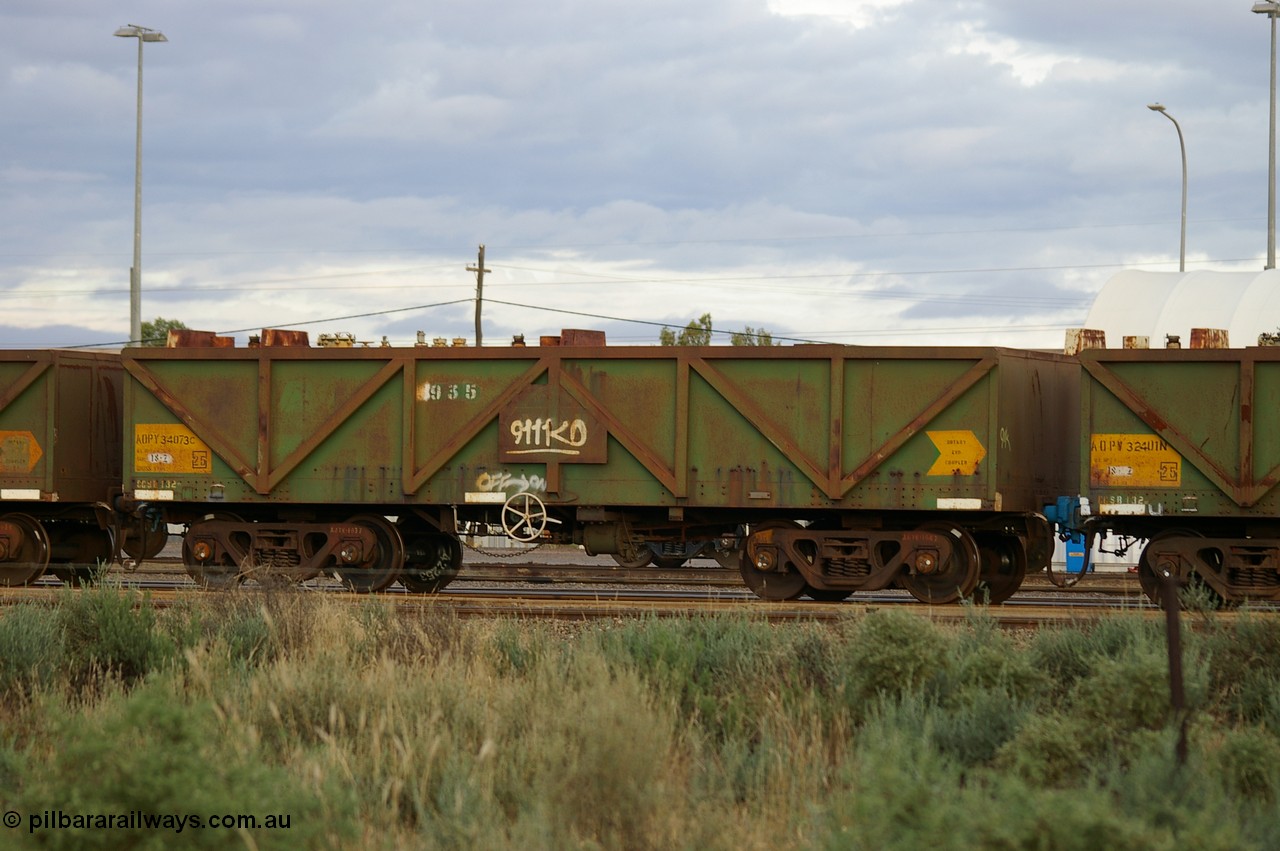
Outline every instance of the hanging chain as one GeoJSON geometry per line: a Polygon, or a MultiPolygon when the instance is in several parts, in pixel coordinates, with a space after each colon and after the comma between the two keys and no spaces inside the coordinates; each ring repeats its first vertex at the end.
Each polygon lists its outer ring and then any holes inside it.
{"type": "Polygon", "coordinates": [[[541,542],[525,549],[514,552],[503,552],[491,551],[471,544],[460,536],[458,539],[464,546],[473,551],[492,558],[507,559],[513,558],[531,553],[543,546],[541,542]]]}

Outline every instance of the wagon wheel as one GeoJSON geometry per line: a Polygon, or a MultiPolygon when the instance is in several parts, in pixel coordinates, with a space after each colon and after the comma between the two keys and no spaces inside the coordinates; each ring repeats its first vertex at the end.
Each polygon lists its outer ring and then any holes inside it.
{"type": "Polygon", "coordinates": [[[168,531],[164,523],[159,529],[150,529],[150,522],[147,518],[131,517],[125,520],[121,547],[126,555],[138,562],[154,558],[162,551],[168,540],[168,531]]]}
{"type": "Polygon", "coordinates": [[[977,544],[967,531],[945,521],[925,523],[919,527],[920,531],[932,532],[945,536],[950,543],[949,552],[943,553],[935,572],[926,574],[905,572],[898,577],[899,584],[918,600],[930,604],[949,604],[970,596],[979,582],[981,558],[977,544]]]}
{"type": "Polygon", "coordinates": [[[401,577],[405,559],[405,549],[399,530],[384,518],[376,515],[360,515],[349,519],[348,523],[361,525],[374,533],[377,543],[373,551],[367,555],[363,562],[336,569],[335,574],[348,588],[359,593],[369,593],[383,590],[401,577]]]}
{"type": "Polygon", "coordinates": [[[462,562],[462,547],[458,539],[451,535],[434,535],[424,539],[428,557],[423,561],[406,562],[399,578],[402,585],[408,590],[415,593],[434,593],[440,591],[458,576],[462,562]]]}
{"type": "Polygon", "coordinates": [[[15,513],[4,515],[0,519],[14,525],[20,531],[22,540],[16,551],[10,554],[8,560],[0,564],[0,585],[12,587],[30,584],[42,575],[49,562],[51,549],[47,532],[39,521],[26,514],[15,513]]]}
{"type": "Polygon", "coordinates": [[[638,569],[647,566],[653,558],[653,551],[643,542],[629,539],[622,542],[622,552],[611,554],[611,558],[622,568],[631,569],[638,569]]]}
{"type": "Polygon", "coordinates": [[[776,529],[789,529],[800,528],[794,521],[783,520],[779,521],[768,521],[756,525],[748,539],[739,563],[739,571],[747,587],[761,599],[776,601],[794,600],[801,596],[808,587],[804,578],[788,560],[778,556],[778,563],[769,569],[762,569],[752,561],[752,538],[776,529]]]}
{"type": "Polygon", "coordinates": [[[51,542],[51,553],[61,551],[62,557],[55,561],[52,557],[47,571],[69,586],[80,587],[94,584],[107,570],[114,553],[114,538],[111,531],[80,523],[49,524],[47,528],[51,542]]]}
{"type": "MultiPolygon", "coordinates": [[[[1171,537],[1205,537],[1200,533],[1191,529],[1181,528],[1166,530],[1153,537],[1143,549],[1138,562],[1137,571],[1140,585],[1147,597],[1159,607],[1164,609],[1164,603],[1161,586],[1162,578],[1156,566],[1148,555],[1151,548],[1158,541],[1171,537]]],[[[1189,575],[1175,577],[1186,587],[1196,589],[1206,595],[1211,606],[1215,608],[1228,608],[1236,605],[1236,601],[1225,599],[1194,571],[1190,571],[1189,575]]]]}
{"type": "Polygon", "coordinates": [[[1028,565],[1027,552],[1020,539],[1006,536],[984,538],[979,544],[980,562],[980,576],[976,594],[977,599],[991,605],[998,605],[1009,599],[1020,587],[1025,577],[1028,565]]]}
{"type": "Polygon", "coordinates": [[[184,569],[199,587],[217,590],[224,590],[236,587],[244,581],[245,576],[242,570],[248,554],[238,553],[224,553],[214,562],[204,549],[207,544],[193,542],[191,532],[198,530],[198,524],[205,521],[242,522],[242,518],[233,513],[220,511],[207,514],[189,528],[183,538],[182,557],[184,569]]]}
{"type": "Polygon", "coordinates": [[[508,498],[503,506],[501,518],[504,531],[510,539],[526,543],[532,543],[541,537],[549,521],[545,505],[539,497],[530,493],[521,493],[508,498]]]}

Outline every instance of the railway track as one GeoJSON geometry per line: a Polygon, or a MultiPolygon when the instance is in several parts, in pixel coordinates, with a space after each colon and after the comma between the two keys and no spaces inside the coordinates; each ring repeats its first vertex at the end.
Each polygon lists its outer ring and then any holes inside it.
{"type": "MultiPolygon", "coordinates": [[[[892,606],[940,622],[960,622],[975,616],[975,608],[962,606],[923,606],[904,592],[869,593],[837,604],[804,600],[784,602],[763,602],[746,590],[712,588],[568,587],[549,585],[516,588],[511,585],[461,581],[442,592],[425,596],[394,590],[377,595],[379,600],[404,613],[446,612],[460,617],[519,617],[544,619],[593,620],[733,614],[776,622],[796,621],[835,622],[892,606]]],[[[1062,601],[1017,600],[986,610],[986,614],[1004,627],[1025,627],[1090,621],[1121,612],[1138,612],[1147,617],[1163,616],[1154,606],[1096,599],[1062,601]]],[[[370,596],[349,593],[335,583],[309,584],[285,589],[265,589],[250,584],[235,592],[198,591],[191,582],[172,577],[135,577],[122,580],[122,588],[146,592],[152,603],[162,608],[197,595],[228,593],[257,594],[323,594],[325,598],[357,605],[369,602],[370,596]]],[[[26,589],[0,589],[0,606],[32,601],[53,604],[65,593],[78,593],[53,584],[41,583],[26,589]]]]}
{"type": "MultiPolygon", "coordinates": [[[[476,559],[469,552],[457,581],[481,581],[491,583],[576,583],[602,585],[717,587],[746,590],[738,571],[715,566],[713,561],[699,561],[690,566],[667,570],[658,568],[624,569],[604,560],[587,561],[580,553],[553,553],[540,560],[513,560],[476,559]]],[[[1019,596],[1031,593],[1126,595],[1143,596],[1135,574],[1108,572],[1088,575],[1069,588],[1058,587],[1043,574],[1027,576],[1019,596]]],[[[173,556],[163,556],[148,561],[132,571],[115,567],[109,575],[120,577],[142,577],[171,575],[186,578],[180,558],[173,556]]],[[[57,584],[55,579],[46,576],[40,583],[57,584]]]]}
{"type": "MultiPolygon", "coordinates": [[[[427,596],[410,594],[397,584],[377,597],[403,613],[446,612],[463,617],[515,617],[581,620],[732,614],[777,621],[835,622],[886,607],[898,607],[938,622],[958,622],[976,616],[974,606],[923,606],[902,590],[860,593],[839,604],[810,601],[763,602],[744,587],[736,572],[717,567],[627,570],[597,563],[585,563],[580,559],[532,562],[478,561],[466,563],[458,579],[441,593],[427,596]]],[[[1003,605],[979,610],[1005,627],[1020,628],[1087,622],[1124,612],[1157,619],[1164,615],[1146,600],[1133,576],[1118,573],[1088,577],[1070,589],[1057,588],[1044,576],[1029,577],[1022,590],[1003,605]]],[[[116,569],[108,575],[126,588],[145,591],[156,605],[166,606],[195,594],[221,593],[197,590],[175,558],[159,558],[131,571],[116,569]]],[[[335,580],[317,579],[296,587],[272,590],[250,582],[234,593],[257,594],[285,593],[322,594],[327,598],[359,604],[370,597],[349,593],[335,580]]],[[[28,600],[56,601],[65,590],[55,580],[43,579],[27,589],[0,589],[0,606],[28,600]]],[[[1233,611],[1216,615],[1234,619],[1233,611]]]]}
{"type": "MultiPolygon", "coordinates": [[[[467,548],[460,576],[442,592],[425,597],[407,592],[399,583],[377,596],[404,610],[448,608],[463,616],[519,616],[591,618],[735,612],[777,620],[835,620],[886,606],[904,606],[939,621],[958,620],[973,616],[970,606],[923,606],[903,590],[859,593],[840,603],[821,603],[806,599],[783,603],[762,601],[747,589],[737,571],[720,567],[713,560],[697,560],[679,569],[622,569],[608,559],[587,557],[577,548],[550,547],[509,554],[467,548]]],[[[1134,574],[1118,571],[1090,574],[1068,588],[1059,587],[1044,573],[1027,576],[1020,591],[1004,604],[986,610],[1001,623],[1013,626],[1095,619],[1116,612],[1139,612],[1147,616],[1160,616],[1159,610],[1146,599],[1134,574]]],[[[114,567],[108,575],[124,587],[148,591],[158,603],[197,590],[185,571],[173,545],[158,556],[130,570],[114,567]]],[[[334,595],[336,599],[367,600],[367,596],[348,593],[339,582],[322,577],[299,586],[298,592],[334,595]]],[[[31,587],[0,592],[0,604],[12,603],[32,594],[55,595],[62,584],[48,576],[31,587]]],[[[240,590],[260,594],[262,587],[250,581],[240,590]]],[[[1250,611],[1271,610],[1268,606],[1250,605],[1250,611]]]]}

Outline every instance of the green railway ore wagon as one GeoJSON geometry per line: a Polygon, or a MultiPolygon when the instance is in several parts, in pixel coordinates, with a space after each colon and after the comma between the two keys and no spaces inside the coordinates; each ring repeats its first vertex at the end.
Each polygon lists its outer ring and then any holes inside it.
{"type": "Polygon", "coordinates": [[[114,535],[121,532],[114,522],[109,500],[120,493],[122,371],[117,354],[55,350],[38,351],[0,351],[0,585],[21,585],[35,580],[48,570],[68,582],[81,581],[113,558],[114,535]]]}
{"type": "Polygon", "coordinates": [[[398,579],[417,591],[439,588],[457,572],[459,533],[500,529],[516,540],[574,542],[627,563],[636,557],[712,554],[737,569],[760,596],[837,598],[898,583],[923,600],[944,602],[972,593],[981,580],[993,598],[1011,595],[1027,569],[1044,565],[1052,544],[1041,506],[1077,485],[1063,478],[1075,472],[1077,367],[1059,355],[993,348],[715,347],[601,347],[318,348],[302,347],[133,349],[126,352],[125,487],[133,501],[189,527],[183,549],[188,568],[202,583],[232,583],[258,570],[297,579],[335,571],[356,588],[374,590],[398,579]]]}
{"type": "Polygon", "coordinates": [[[1090,531],[1149,541],[1140,555],[1138,570],[1145,592],[1158,599],[1158,577],[1166,573],[1226,600],[1280,598],[1280,377],[1280,348],[1255,347],[1243,349],[1086,350],[1078,356],[1082,367],[1081,479],[1084,502],[1077,525],[1090,531]]]}

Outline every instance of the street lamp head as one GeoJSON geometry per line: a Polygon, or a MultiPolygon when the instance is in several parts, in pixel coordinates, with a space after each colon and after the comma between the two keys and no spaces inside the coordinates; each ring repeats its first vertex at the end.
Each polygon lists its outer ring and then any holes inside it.
{"type": "Polygon", "coordinates": [[[1148,105],[1147,109],[1154,111],[1161,112],[1165,112],[1166,108],[1165,106],[1159,103],[1153,103],[1148,105]]]}
{"type": "Polygon", "coordinates": [[[1280,11],[1280,3],[1270,0],[1265,2],[1258,2],[1253,5],[1251,10],[1253,13],[1266,14],[1275,17],[1280,11]]]}
{"type": "Polygon", "coordinates": [[[118,28],[113,34],[118,37],[135,37],[144,42],[167,42],[167,39],[163,33],[147,28],[131,24],[118,28]]]}

